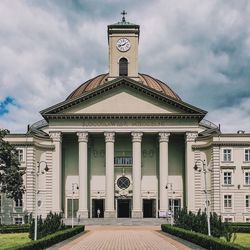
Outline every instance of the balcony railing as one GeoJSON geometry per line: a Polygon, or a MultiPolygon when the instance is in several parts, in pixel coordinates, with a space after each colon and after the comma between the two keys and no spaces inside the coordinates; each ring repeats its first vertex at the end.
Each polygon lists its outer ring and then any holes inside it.
{"type": "Polygon", "coordinates": [[[114,164],[120,166],[125,166],[132,165],[132,157],[127,157],[121,156],[123,157],[114,157],[114,164]]]}

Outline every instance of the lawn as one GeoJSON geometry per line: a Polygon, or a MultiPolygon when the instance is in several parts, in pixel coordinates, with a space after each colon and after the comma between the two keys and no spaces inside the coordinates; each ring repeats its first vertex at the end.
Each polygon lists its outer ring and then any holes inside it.
{"type": "Polygon", "coordinates": [[[234,243],[245,247],[250,247],[250,234],[248,233],[237,233],[237,237],[234,243]]]}
{"type": "Polygon", "coordinates": [[[0,234],[0,249],[7,249],[11,247],[22,245],[26,243],[31,241],[28,237],[28,233],[11,233],[7,234],[0,234]]]}

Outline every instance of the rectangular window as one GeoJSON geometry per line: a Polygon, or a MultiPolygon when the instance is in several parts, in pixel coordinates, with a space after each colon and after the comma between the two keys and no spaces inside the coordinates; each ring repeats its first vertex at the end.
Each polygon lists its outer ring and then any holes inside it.
{"type": "Polygon", "coordinates": [[[250,172],[245,172],[245,185],[250,185],[250,172]]]}
{"type": "Polygon", "coordinates": [[[17,149],[18,157],[19,162],[23,162],[24,161],[23,150],[24,149],[17,149]]]}
{"type": "Polygon", "coordinates": [[[224,184],[227,185],[231,185],[232,183],[232,172],[224,172],[224,184]]]}
{"type": "Polygon", "coordinates": [[[14,218],[15,225],[16,224],[21,225],[22,223],[22,218],[14,218]]]}
{"type": "Polygon", "coordinates": [[[223,219],[225,220],[223,221],[228,222],[233,222],[232,218],[228,217],[223,219]]]}
{"type": "Polygon", "coordinates": [[[250,195],[246,195],[246,208],[250,208],[250,195]]]}
{"type": "Polygon", "coordinates": [[[245,222],[249,223],[250,222],[250,218],[246,218],[245,221],[245,222]]]}
{"type": "Polygon", "coordinates": [[[250,149],[245,149],[245,161],[248,161],[246,162],[250,161],[250,149]]]}
{"type": "Polygon", "coordinates": [[[224,208],[232,208],[232,195],[224,195],[224,208]]]}
{"type": "Polygon", "coordinates": [[[223,152],[223,160],[226,161],[231,161],[232,160],[231,149],[224,149],[223,152]]]}
{"type": "Polygon", "coordinates": [[[15,207],[17,207],[18,208],[23,206],[23,199],[22,198],[15,201],[15,207]]]}

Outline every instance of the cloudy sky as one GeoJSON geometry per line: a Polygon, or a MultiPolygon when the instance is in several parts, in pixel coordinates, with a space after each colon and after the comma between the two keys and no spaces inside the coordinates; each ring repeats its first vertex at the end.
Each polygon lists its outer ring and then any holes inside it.
{"type": "Polygon", "coordinates": [[[123,1],[115,0],[0,0],[0,127],[8,128],[13,132],[25,132],[27,125],[41,119],[39,111],[65,99],[77,86],[91,77],[108,71],[108,60],[107,25],[119,21],[121,17],[120,13],[124,8],[128,14],[126,20],[141,25],[141,32],[139,48],[139,66],[140,72],[149,74],[165,82],[178,93],[184,101],[208,111],[207,119],[212,121],[216,124],[221,124],[223,132],[234,132],[238,130],[250,130],[250,0],[183,0],[179,1],[173,0],[143,0],[139,1],[129,0],[123,1]]]}

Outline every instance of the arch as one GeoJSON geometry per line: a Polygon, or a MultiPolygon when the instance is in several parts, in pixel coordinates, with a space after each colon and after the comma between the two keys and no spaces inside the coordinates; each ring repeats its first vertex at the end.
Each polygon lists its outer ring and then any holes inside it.
{"type": "Polygon", "coordinates": [[[123,57],[123,59],[122,57],[119,61],[119,76],[128,76],[128,61],[127,59],[123,57]]]}

